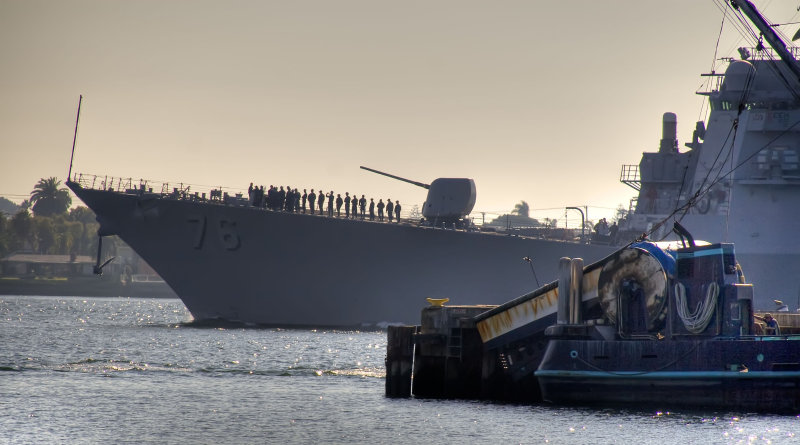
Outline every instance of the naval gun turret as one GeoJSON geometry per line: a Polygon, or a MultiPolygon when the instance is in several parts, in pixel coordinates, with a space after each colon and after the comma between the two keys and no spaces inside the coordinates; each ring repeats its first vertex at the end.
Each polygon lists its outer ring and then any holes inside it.
{"type": "Polygon", "coordinates": [[[369,171],[418,186],[428,190],[427,196],[422,211],[423,216],[428,223],[433,225],[462,226],[465,218],[473,209],[476,199],[476,189],[474,181],[468,178],[437,178],[431,184],[427,184],[411,180],[362,166],[360,168],[369,171]]]}

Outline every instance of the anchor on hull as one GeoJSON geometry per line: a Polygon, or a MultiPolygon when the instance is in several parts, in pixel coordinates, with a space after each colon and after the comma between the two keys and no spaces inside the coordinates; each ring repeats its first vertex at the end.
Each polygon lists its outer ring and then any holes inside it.
{"type": "Polygon", "coordinates": [[[102,275],[103,271],[103,268],[113,261],[117,257],[111,257],[101,264],[102,246],[102,242],[103,236],[98,233],[98,242],[97,257],[95,265],[93,267],[93,273],[97,275],[102,275]]]}

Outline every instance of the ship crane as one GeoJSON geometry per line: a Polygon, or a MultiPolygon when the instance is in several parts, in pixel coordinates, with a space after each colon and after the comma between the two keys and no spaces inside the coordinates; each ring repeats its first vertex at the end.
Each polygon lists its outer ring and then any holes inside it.
{"type": "Polygon", "coordinates": [[[793,74],[800,80],[800,68],[797,64],[797,60],[787,48],[787,46],[773,28],[759,12],[749,0],[731,0],[730,3],[734,9],[738,9],[747,16],[750,21],[758,28],[761,34],[775,51],[793,74]]]}

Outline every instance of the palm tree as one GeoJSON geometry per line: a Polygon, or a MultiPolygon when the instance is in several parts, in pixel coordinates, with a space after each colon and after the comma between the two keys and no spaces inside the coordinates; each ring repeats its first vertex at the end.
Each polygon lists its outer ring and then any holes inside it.
{"type": "Polygon", "coordinates": [[[530,209],[529,204],[525,201],[523,200],[516,204],[514,210],[511,212],[514,214],[525,217],[525,218],[529,218],[529,213],[530,209]]]}
{"type": "Polygon", "coordinates": [[[63,213],[68,209],[72,202],[69,192],[66,188],[60,187],[61,182],[54,177],[46,178],[42,178],[36,185],[31,194],[30,202],[32,203],[32,210],[38,216],[50,216],[63,213]]]}

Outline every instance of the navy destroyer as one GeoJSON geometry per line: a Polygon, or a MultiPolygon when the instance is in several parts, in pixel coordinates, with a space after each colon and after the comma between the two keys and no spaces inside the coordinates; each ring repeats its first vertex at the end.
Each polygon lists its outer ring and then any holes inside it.
{"type": "Polygon", "coordinates": [[[800,238],[797,234],[800,200],[800,69],[797,61],[798,49],[787,44],[750,2],[736,1],[732,7],[748,16],[762,35],[754,48],[739,48],[739,58],[727,58],[725,74],[713,73],[707,75],[712,81],[710,90],[697,93],[707,96],[710,112],[706,121],[697,122],[692,141],[685,144],[688,150],[680,151],[676,137],[676,115],[665,112],[663,119],[663,135],[658,152],[644,152],[639,165],[623,165],[620,179],[638,191],[638,197],[632,202],[630,215],[620,223],[619,234],[624,240],[646,232],[653,240],[678,239],[670,232],[676,220],[699,239],[735,242],[737,258],[756,289],[755,302],[757,309],[776,309],[774,302],[800,308],[800,238]]]}
{"type": "MultiPolygon", "coordinates": [[[[439,178],[428,184],[405,180],[428,190],[421,221],[393,223],[270,210],[252,204],[246,196],[229,196],[213,189],[208,197],[177,187],[154,188],[152,184],[76,174],[66,185],[97,214],[100,236],[118,235],[148,263],[176,293],[197,321],[218,320],[266,325],[303,326],[380,326],[387,323],[407,323],[416,320],[426,298],[449,298],[457,304],[501,303],[538,287],[537,276],[545,280],[555,278],[559,258],[565,255],[596,261],[613,252],[613,247],[483,232],[472,229],[465,220],[475,203],[476,190],[473,180],[464,178],[439,178]]],[[[99,252],[97,271],[103,271],[99,252]]]]}

